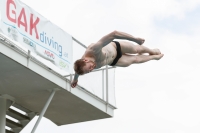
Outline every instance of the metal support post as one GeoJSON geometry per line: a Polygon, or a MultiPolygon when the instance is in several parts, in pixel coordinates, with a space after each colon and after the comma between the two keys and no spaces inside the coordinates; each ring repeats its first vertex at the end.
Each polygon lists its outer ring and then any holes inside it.
{"type": "Polygon", "coordinates": [[[14,103],[15,99],[12,97],[8,95],[4,94],[5,95],[0,95],[0,133],[5,133],[6,119],[6,110],[14,103]]]}
{"type": "Polygon", "coordinates": [[[106,64],[106,111],[107,113],[109,99],[108,88],[108,66],[106,64]]]}
{"type": "Polygon", "coordinates": [[[0,96],[0,133],[5,133],[5,124],[6,122],[5,123],[6,119],[6,99],[5,98],[1,98],[0,96]]]}
{"type": "Polygon", "coordinates": [[[43,109],[42,112],[41,112],[39,117],[34,127],[33,128],[31,133],[34,133],[39,123],[40,123],[41,119],[44,115],[51,101],[52,100],[55,93],[58,89],[53,89],[51,94],[43,109]]]}
{"type": "Polygon", "coordinates": [[[27,62],[27,67],[29,67],[30,55],[31,51],[29,50],[28,49],[28,53],[27,62]]]}
{"type": "Polygon", "coordinates": [[[72,89],[71,85],[72,81],[72,74],[70,74],[70,85],[69,83],[70,87],[69,85],[70,90],[69,90],[71,93],[71,87],[72,89]]]}
{"type": "Polygon", "coordinates": [[[102,98],[104,101],[104,70],[102,70],[102,98]]]}

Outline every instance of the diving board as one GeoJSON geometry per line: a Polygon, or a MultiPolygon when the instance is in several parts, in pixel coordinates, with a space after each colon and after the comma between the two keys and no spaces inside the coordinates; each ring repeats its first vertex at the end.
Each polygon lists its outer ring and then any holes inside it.
{"type": "MultiPolygon", "coordinates": [[[[12,41],[2,34],[0,34],[0,62],[1,60],[0,69],[0,96],[8,95],[15,100],[12,100],[13,104],[19,105],[23,108],[35,113],[37,116],[41,113],[51,93],[55,89],[57,89],[44,115],[48,119],[54,123],[59,126],[69,124],[82,122],[101,119],[113,117],[116,107],[105,100],[95,95],[89,91],[85,88],[79,85],[73,89],[70,86],[70,80],[64,76],[53,70],[42,62],[35,58],[30,52],[23,49],[19,47],[12,41]]],[[[7,132],[12,132],[12,130],[7,132]]]]}

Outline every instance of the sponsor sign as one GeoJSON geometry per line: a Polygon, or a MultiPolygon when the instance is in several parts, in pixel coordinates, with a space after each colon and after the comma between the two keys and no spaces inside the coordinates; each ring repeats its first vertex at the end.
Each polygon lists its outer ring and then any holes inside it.
{"type": "Polygon", "coordinates": [[[73,66],[72,59],[72,37],[61,29],[36,12],[32,9],[20,1],[18,0],[0,0],[0,31],[2,32],[10,38],[18,42],[33,52],[37,53],[37,54],[46,59],[49,60],[57,66],[62,69],[69,72],[69,73],[72,72],[72,64],[73,66]]]}

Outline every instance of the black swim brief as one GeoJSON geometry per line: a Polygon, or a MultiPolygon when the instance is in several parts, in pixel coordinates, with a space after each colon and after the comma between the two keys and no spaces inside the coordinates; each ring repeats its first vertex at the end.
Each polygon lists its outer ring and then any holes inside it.
{"type": "Polygon", "coordinates": [[[111,41],[114,42],[115,42],[116,46],[117,54],[116,58],[113,60],[112,64],[110,64],[110,66],[114,66],[122,56],[121,48],[120,43],[116,41],[111,41]]]}

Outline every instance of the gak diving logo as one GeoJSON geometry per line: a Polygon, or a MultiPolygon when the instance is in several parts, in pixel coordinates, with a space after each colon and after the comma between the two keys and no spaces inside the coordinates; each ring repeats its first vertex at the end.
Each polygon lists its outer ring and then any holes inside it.
{"type": "MultiPolygon", "coordinates": [[[[43,48],[51,50],[51,51],[56,53],[58,56],[62,57],[63,53],[62,52],[62,45],[59,44],[53,37],[49,37],[48,33],[44,31],[38,33],[38,25],[42,23],[40,23],[40,18],[28,10],[26,10],[27,8],[23,6],[18,6],[18,4],[14,1],[16,0],[7,0],[6,3],[6,16],[8,20],[9,21],[17,26],[15,27],[18,28],[22,31],[26,33],[32,37],[28,39],[24,37],[23,40],[25,43],[31,46],[33,46],[33,42],[35,40],[33,39],[38,40],[43,44],[42,46],[43,48]],[[33,41],[29,41],[32,40],[34,40],[33,41]]],[[[16,41],[18,36],[13,32],[14,30],[10,28],[9,30],[10,32],[10,36],[16,41]]],[[[39,26],[42,27],[44,26],[39,26]]],[[[23,32],[22,34],[24,34],[23,32]]]]}

